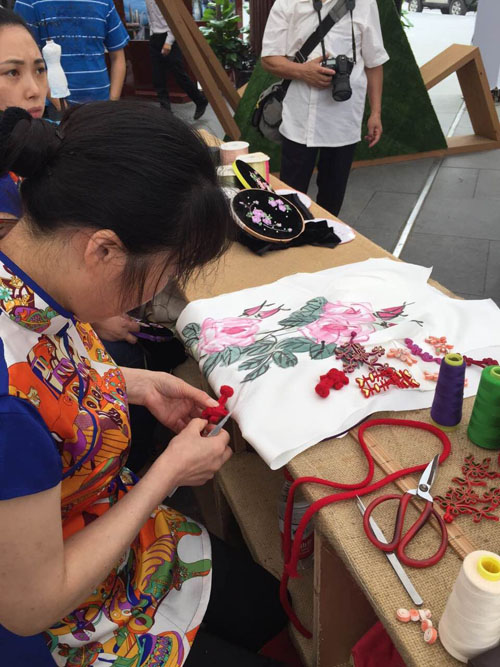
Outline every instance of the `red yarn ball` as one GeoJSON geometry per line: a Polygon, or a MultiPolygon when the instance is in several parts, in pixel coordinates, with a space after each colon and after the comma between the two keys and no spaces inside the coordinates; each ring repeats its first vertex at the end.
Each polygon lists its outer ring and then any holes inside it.
{"type": "Polygon", "coordinates": [[[230,386],[226,385],[224,385],[220,387],[220,395],[228,398],[234,395],[234,389],[230,386]]]}

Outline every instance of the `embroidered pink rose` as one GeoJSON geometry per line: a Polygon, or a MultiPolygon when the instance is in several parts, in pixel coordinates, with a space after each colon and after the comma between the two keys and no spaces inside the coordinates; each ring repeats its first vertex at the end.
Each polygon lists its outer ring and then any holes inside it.
{"type": "Polygon", "coordinates": [[[217,320],[210,318],[205,319],[202,324],[199,340],[199,350],[200,354],[210,354],[224,350],[227,346],[234,346],[245,347],[251,344],[255,341],[255,337],[259,330],[259,321],[255,319],[236,317],[217,320]]]}
{"type": "Polygon", "coordinates": [[[355,334],[353,341],[358,342],[367,341],[376,328],[371,324],[376,320],[369,303],[354,303],[346,304],[341,302],[325,303],[320,318],[300,329],[302,334],[319,342],[343,344],[350,340],[353,331],[355,334]]]}

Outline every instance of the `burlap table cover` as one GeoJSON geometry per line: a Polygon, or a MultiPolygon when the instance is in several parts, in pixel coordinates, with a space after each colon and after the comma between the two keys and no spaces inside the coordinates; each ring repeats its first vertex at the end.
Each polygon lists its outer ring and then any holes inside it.
{"type": "MultiPolygon", "coordinates": [[[[404,624],[396,620],[395,612],[398,607],[411,608],[412,603],[384,555],[369,542],[363,530],[361,516],[354,500],[337,503],[322,510],[316,516],[316,527],[333,547],[353,574],[395,643],[401,655],[409,667],[447,667],[461,664],[446,653],[439,642],[431,646],[425,643],[418,623],[404,624]]],[[[296,457],[287,466],[294,477],[313,475],[350,484],[361,479],[366,475],[367,468],[362,451],[355,437],[350,435],[344,438],[324,441],[296,457]]],[[[389,426],[376,426],[368,432],[405,467],[427,462],[441,450],[441,442],[432,434],[415,429],[389,426]]],[[[444,557],[436,566],[423,569],[405,568],[417,590],[433,613],[432,619],[436,626],[463,561],[450,547],[444,557]]],[[[477,447],[468,440],[466,430],[474,399],[468,399],[465,403],[462,424],[450,436],[453,451],[448,459],[440,468],[432,491],[434,495],[444,494],[455,476],[460,476],[464,457],[472,453],[477,461],[491,456],[493,469],[498,470],[497,453],[477,447]]],[[[500,553],[500,529],[497,521],[485,520],[476,525],[470,516],[462,515],[455,520],[477,548],[500,553]]],[[[434,553],[439,545],[438,533],[428,526],[416,537],[409,550],[411,556],[421,558],[434,553]]],[[[393,512],[380,511],[374,516],[389,540],[392,536],[396,505],[394,501],[393,512]]],[[[429,421],[429,409],[405,413],[377,413],[376,418],[385,416],[429,421]]],[[[306,497],[313,502],[329,493],[314,485],[304,485],[306,497]]],[[[363,497],[365,504],[378,495],[400,492],[395,485],[388,485],[374,494],[363,497]]],[[[375,479],[379,479],[385,475],[376,464],[375,479]]],[[[334,396],[329,405],[325,400],[325,409],[335,410],[334,396]]],[[[417,511],[410,509],[409,519],[417,517],[417,511]]],[[[489,488],[495,486],[495,480],[489,480],[489,488]]]]}

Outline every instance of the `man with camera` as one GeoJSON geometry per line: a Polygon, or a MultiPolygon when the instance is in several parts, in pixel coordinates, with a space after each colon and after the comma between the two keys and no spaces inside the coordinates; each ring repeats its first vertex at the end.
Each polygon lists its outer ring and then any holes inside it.
{"type": "Polygon", "coordinates": [[[318,167],[318,204],[337,216],[342,204],[356,145],[361,138],[361,128],[367,91],[370,105],[367,139],[371,148],[379,141],[382,134],[381,107],[383,80],[383,65],[389,58],[384,48],[376,0],[276,0],[270,13],[263,38],[262,63],[265,69],[278,76],[291,81],[284,98],[281,127],[282,149],[281,179],[294,188],[306,193],[316,162],[318,167]],[[320,39],[314,49],[304,58],[300,50],[321,23],[320,39]],[[334,19],[333,25],[325,26],[324,21],[328,14],[334,19]]]}

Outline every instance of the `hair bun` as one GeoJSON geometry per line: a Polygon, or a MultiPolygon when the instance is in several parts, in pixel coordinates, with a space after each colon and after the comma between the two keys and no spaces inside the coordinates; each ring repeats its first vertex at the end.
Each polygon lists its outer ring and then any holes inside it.
{"type": "Polygon", "coordinates": [[[41,119],[34,119],[26,110],[12,106],[4,112],[0,120],[0,172],[12,171],[21,177],[29,178],[42,171],[55,156],[60,146],[60,140],[56,133],[56,125],[41,119]]]}

